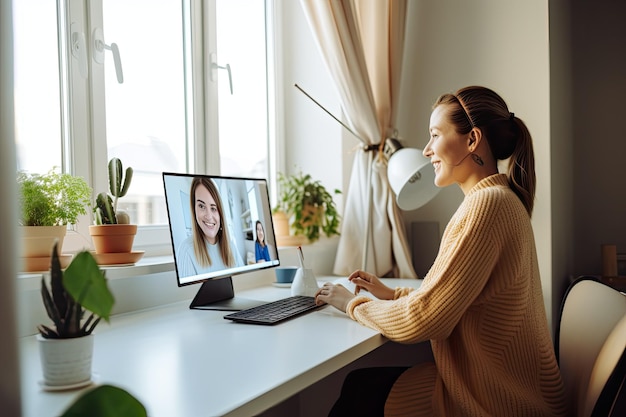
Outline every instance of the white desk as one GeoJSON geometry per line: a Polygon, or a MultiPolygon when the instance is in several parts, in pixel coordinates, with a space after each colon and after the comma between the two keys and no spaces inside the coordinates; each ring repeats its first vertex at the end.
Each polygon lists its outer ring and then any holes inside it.
{"type": "MultiPolygon", "coordinates": [[[[151,417],[192,416],[250,416],[268,409],[385,343],[386,339],[376,332],[360,325],[330,306],[274,326],[239,324],[223,319],[224,312],[190,310],[187,302],[112,317],[111,324],[102,323],[97,327],[93,365],[96,383],[116,385],[129,391],[145,405],[151,417]]],[[[71,402],[87,389],[67,392],[45,392],[38,386],[42,376],[39,360],[36,337],[21,338],[22,372],[22,389],[24,416],[42,417],[59,415],[71,402]]],[[[288,296],[290,289],[261,287],[238,293],[237,296],[269,301],[288,296]]],[[[392,286],[419,286],[420,280],[390,280],[392,286]]]]}

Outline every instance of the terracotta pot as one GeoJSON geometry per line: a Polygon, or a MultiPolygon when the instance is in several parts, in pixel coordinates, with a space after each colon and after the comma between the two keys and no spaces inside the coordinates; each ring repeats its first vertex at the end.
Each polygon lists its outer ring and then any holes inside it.
{"type": "Polygon", "coordinates": [[[63,225],[61,226],[21,226],[20,229],[22,237],[22,257],[50,257],[55,240],[59,242],[58,246],[62,253],[63,241],[67,231],[67,226],[63,225]]]}
{"type": "Polygon", "coordinates": [[[284,212],[280,211],[275,211],[272,215],[274,229],[277,236],[290,236],[289,225],[289,218],[284,212]]]}
{"type": "Polygon", "coordinates": [[[81,337],[64,339],[47,339],[37,334],[41,362],[44,380],[43,379],[44,387],[51,389],[78,387],[90,383],[92,376],[92,360],[93,354],[94,336],[90,335],[81,337]]]}
{"type": "Polygon", "coordinates": [[[97,254],[104,253],[131,253],[134,240],[137,230],[137,225],[123,224],[92,225],[88,227],[91,235],[95,250],[97,254]]]}
{"type": "Polygon", "coordinates": [[[298,235],[299,236],[290,235],[289,220],[288,216],[283,212],[276,212],[272,214],[273,224],[276,236],[276,242],[277,246],[283,247],[288,246],[300,246],[307,243],[306,237],[298,235]]]}

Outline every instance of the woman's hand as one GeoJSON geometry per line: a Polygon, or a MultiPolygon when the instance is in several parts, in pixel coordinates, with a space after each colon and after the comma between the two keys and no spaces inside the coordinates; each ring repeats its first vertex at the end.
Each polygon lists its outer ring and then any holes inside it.
{"type": "Polygon", "coordinates": [[[343,312],[346,312],[347,304],[356,296],[347,289],[341,285],[327,282],[315,293],[316,304],[321,305],[325,303],[329,304],[343,312]]]}
{"type": "Polygon", "coordinates": [[[379,278],[372,274],[361,270],[356,270],[347,279],[356,285],[355,294],[358,294],[361,289],[363,289],[373,294],[377,298],[383,300],[393,300],[396,291],[382,283],[379,278]]]}

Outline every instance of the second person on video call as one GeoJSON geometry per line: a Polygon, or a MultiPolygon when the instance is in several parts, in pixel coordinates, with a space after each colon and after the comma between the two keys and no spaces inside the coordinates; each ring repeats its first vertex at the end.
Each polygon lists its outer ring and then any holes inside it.
{"type": "Polygon", "coordinates": [[[256,235],[257,237],[255,243],[255,259],[257,263],[262,262],[271,261],[271,259],[268,246],[265,239],[265,233],[263,225],[261,221],[257,219],[255,229],[256,227],[256,235]]]}

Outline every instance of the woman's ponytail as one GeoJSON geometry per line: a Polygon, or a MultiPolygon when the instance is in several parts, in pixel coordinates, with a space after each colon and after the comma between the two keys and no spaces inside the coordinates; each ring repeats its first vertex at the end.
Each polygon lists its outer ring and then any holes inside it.
{"type": "Polygon", "coordinates": [[[517,132],[517,138],[515,147],[509,161],[508,174],[509,183],[512,189],[520,199],[526,208],[527,212],[531,215],[533,210],[535,197],[536,183],[534,152],[530,133],[524,122],[511,113],[511,123],[514,123],[513,129],[517,132]]]}

